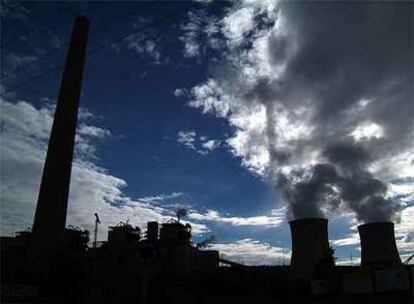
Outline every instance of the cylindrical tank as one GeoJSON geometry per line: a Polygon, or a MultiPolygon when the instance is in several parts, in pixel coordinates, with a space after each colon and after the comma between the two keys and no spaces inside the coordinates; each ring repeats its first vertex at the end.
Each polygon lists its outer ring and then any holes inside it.
{"type": "Polygon", "coordinates": [[[147,239],[152,242],[156,242],[158,239],[158,232],[159,234],[158,227],[158,222],[154,221],[150,221],[152,222],[147,222],[147,239]]]}
{"type": "Polygon", "coordinates": [[[328,231],[328,220],[323,218],[308,218],[302,219],[294,220],[289,223],[290,225],[292,240],[292,251],[290,267],[290,279],[297,279],[310,280],[312,277],[317,266],[328,257],[330,252],[329,248],[328,231]]]}
{"type": "Polygon", "coordinates": [[[358,226],[361,245],[361,266],[379,266],[396,265],[401,264],[401,260],[397,248],[394,233],[394,224],[391,222],[375,222],[358,226]]]}

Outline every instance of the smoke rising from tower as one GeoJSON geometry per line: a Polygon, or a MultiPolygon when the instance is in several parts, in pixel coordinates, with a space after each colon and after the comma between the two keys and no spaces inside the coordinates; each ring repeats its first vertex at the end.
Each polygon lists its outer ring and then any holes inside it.
{"type": "Polygon", "coordinates": [[[397,220],[404,205],[400,202],[401,195],[413,195],[408,193],[391,196],[387,185],[397,182],[407,182],[412,170],[414,134],[411,129],[414,112],[411,102],[414,98],[412,83],[413,50],[412,7],[408,4],[394,5],[390,3],[300,2],[285,2],[264,3],[242,2],[234,5],[223,19],[220,31],[223,37],[222,51],[224,55],[211,70],[211,77],[204,83],[192,88],[190,105],[227,119],[236,132],[228,141],[233,154],[241,158],[243,165],[254,172],[264,176],[273,182],[288,204],[290,219],[325,216],[332,211],[353,211],[360,222],[397,220]],[[247,30],[243,27],[235,29],[230,25],[248,20],[254,24],[247,30]],[[237,19],[242,13],[249,15],[242,20],[237,19]]]}

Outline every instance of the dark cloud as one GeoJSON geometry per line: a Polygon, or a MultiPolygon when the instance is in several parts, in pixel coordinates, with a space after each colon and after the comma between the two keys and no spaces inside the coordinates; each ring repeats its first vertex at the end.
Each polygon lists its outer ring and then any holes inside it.
{"type": "Polygon", "coordinates": [[[358,220],[363,222],[397,220],[402,207],[396,195],[390,200],[387,184],[410,173],[404,168],[412,161],[414,108],[413,104],[414,32],[412,25],[414,3],[407,2],[363,1],[281,1],[277,7],[266,4],[244,4],[257,10],[256,19],[272,17],[275,22],[258,22],[261,28],[250,32],[249,43],[228,43],[229,53],[211,69],[216,87],[208,89],[218,91],[223,98],[216,101],[206,100],[206,96],[195,96],[198,106],[203,105],[205,112],[224,102],[229,108],[228,117],[237,130],[232,146],[238,156],[242,156],[248,168],[257,168],[258,159],[265,159],[258,146],[264,144],[269,159],[263,172],[277,185],[289,203],[289,214],[291,218],[322,216],[342,208],[354,211],[358,220]],[[264,130],[250,130],[260,124],[252,124],[258,117],[266,120],[264,130]],[[249,160],[256,161],[249,167],[249,160]]]}
{"type": "Polygon", "coordinates": [[[283,190],[289,204],[289,217],[292,219],[308,217],[325,217],[327,212],[337,211],[340,206],[355,213],[358,220],[363,222],[384,221],[399,221],[399,217],[402,207],[398,202],[385,198],[387,190],[386,184],[375,178],[365,168],[368,159],[365,151],[353,145],[337,144],[324,150],[329,163],[317,164],[304,170],[294,172],[287,176],[281,175],[278,179],[278,187],[283,190]],[[299,183],[293,184],[289,181],[299,179],[299,183]]]}
{"type": "Polygon", "coordinates": [[[337,173],[334,167],[328,164],[319,164],[312,167],[309,173],[310,177],[303,177],[304,171],[292,173],[301,178],[301,181],[293,185],[291,184],[290,180],[283,175],[279,176],[278,182],[278,186],[285,191],[284,193],[289,202],[290,202],[288,215],[290,219],[309,217],[325,217],[323,210],[327,208],[332,209],[339,206],[340,202],[336,190],[333,186],[337,183],[338,179],[337,173]]]}
{"type": "MultiPolygon", "coordinates": [[[[281,3],[283,12],[288,21],[298,34],[299,50],[289,63],[284,82],[286,86],[284,92],[291,101],[305,93],[308,98],[311,96],[317,109],[314,123],[322,128],[342,120],[343,111],[348,109],[362,98],[375,98],[372,111],[383,113],[391,110],[392,115],[398,116],[405,121],[413,118],[413,107],[409,108],[407,99],[413,96],[413,57],[413,4],[408,2],[327,2],[290,2],[286,1],[281,3]],[[388,95],[387,103],[384,102],[384,95],[388,95]],[[398,110],[397,105],[406,111],[398,110]]],[[[279,52],[276,47],[272,52],[277,57],[279,52]]],[[[396,121],[388,121],[392,126],[396,121]]]]}
{"type": "MultiPolygon", "coordinates": [[[[372,162],[408,145],[412,137],[414,110],[412,105],[413,95],[413,26],[413,3],[366,2],[362,3],[336,2],[281,2],[281,9],[290,27],[297,34],[298,50],[288,61],[286,72],[283,77],[283,85],[276,94],[290,110],[294,110],[305,98],[311,100],[314,113],[312,124],[317,133],[324,134],[319,139],[317,135],[312,144],[316,147],[324,147],[323,155],[330,164],[318,164],[305,170],[311,178],[302,178],[300,182],[288,185],[286,176],[279,185],[287,194],[292,218],[324,215],[322,210],[333,209],[339,206],[338,201],[332,198],[332,184],[340,191],[340,198],[345,206],[356,213],[358,220],[366,222],[398,219],[401,206],[397,203],[385,198],[387,187],[382,181],[373,177],[367,168],[372,162]],[[369,121],[378,121],[387,132],[386,139],[367,142],[354,143],[346,139],[353,127],[349,111],[363,99],[371,99],[362,116],[369,121]]],[[[283,39],[275,39],[268,44],[274,62],[285,60],[288,43],[283,39]]],[[[261,80],[257,95],[267,104],[270,94],[276,90],[274,86],[266,88],[261,80]]],[[[272,160],[276,170],[280,163],[280,157],[272,160]]],[[[277,120],[277,115],[270,111],[276,117],[270,117],[270,121],[277,120]]],[[[354,116],[359,114],[356,108],[354,116]]],[[[273,134],[270,138],[278,136],[273,134]]]]}
{"type": "Polygon", "coordinates": [[[401,210],[401,205],[397,202],[385,198],[387,190],[387,185],[378,179],[374,178],[370,172],[365,168],[369,161],[369,154],[363,149],[355,145],[338,144],[325,150],[325,154],[332,163],[336,165],[341,175],[336,182],[340,189],[342,199],[350,210],[354,211],[358,220],[365,222],[398,220],[398,217],[401,210]]]}
{"type": "Polygon", "coordinates": [[[344,142],[340,143],[334,143],[325,148],[324,154],[330,162],[338,165],[349,170],[356,169],[360,169],[364,167],[369,162],[370,158],[369,151],[358,145],[354,143],[347,143],[344,142]]]}

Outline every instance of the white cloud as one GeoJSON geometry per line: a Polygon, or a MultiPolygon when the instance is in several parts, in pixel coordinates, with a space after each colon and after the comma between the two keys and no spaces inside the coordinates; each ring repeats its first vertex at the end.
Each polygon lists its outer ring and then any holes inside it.
{"type": "Polygon", "coordinates": [[[185,90],[180,88],[176,88],[174,91],[174,95],[177,97],[181,97],[185,95],[185,90]]]}
{"type": "Polygon", "coordinates": [[[185,130],[177,132],[177,142],[191,150],[193,150],[202,155],[206,155],[220,146],[220,141],[218,140],[210,139],[206,136],[197,136],[197,132],[190,130],[185,130]]]}
{"type": "Polygon", "coordinates": [[[396,180],[388,184],[388,188],[387,197],[391,199],[392,200],[400,200],[404,205],[408,206],[413,204],[414,202],[414,179],[412,178],[405,178],[407,179],[396,180]]]}
{"type": "Polygon", "coordinates": [[[149,60],[155,64],[165,64],[169,62],[169,58],[162,53],[162,42],[159,33],[154,30],[148,30],[144,32],[138,30],[142,27],[146,25],[152,21],[147,18],[139,17],[132,25],[134,32],[123,39],[123,41],[119,43],[115,43],[111,46],[115,51],[119,53],[122,47],[123,47],[136,53],[142,57],[149,60]]]}
{"type": "Polygon", "coordinates": [[[395,181],[401,181],[405,179],[408,183],[414,179],[414,143],[412,149],[409,149],[386,154],[380,159],[374,162],[370,166],[370,171],[381,179],[391,183],[395,183],[395,181]]]}
{"type": "Polygon", "coordinates": [[[232,243],[215,243],[210,246],[211,249],[219,250],[221,258],[247,265],[266,265],[285,264],[289,263],[290,257],[290,250],[280,247],[275,247],[266,243],[246,238],[248,239],[242,239],[232,243]]]}
{"type": "Polygon", "coordinates": [[[191,40],[187,40],[185,43],[185,45],[184,54],[188,57],[194,57],[198,55],[199,55],[200,50],[199,52],[200,47],[197,43],[191,40]]]}
{"type": "Polygon", "coordinates": [[[230,216],[225,216],[221,214],[215,210],[208,210],[204,213],[196,212],[190,212],[187,216],[191,219],[201,221],[209,221],[225,223],[235,226],[254,226],[273,227],[277,227],[281,225],[284,221],[285,208],[272,210],[271,215],[264,215],[248,217],[230,216]]]}
{"type": "Polygon", "coordinates": [[[81,124],[78,129],[77,131],[79,135],[94,137],[102,139],[103,138],[110,135],[111,134],[109,130],[106,130],[95,126],[91,126],[83,124],[81,124]]]}
{"type": "Polygon", "coordinates": [[[221,89],[218,83],[213,79],[208,79],[205,84],[198,85],[192,88],[191,92],[193,99],[188,102],[191,107],[201,108],[204,113],[212,113],[220,117],[226,117],[229,113],[230,107],[229,103],[233,101],[225,95],[223,96],[221,89]]]}
{"type": "Polygon", "coordinates": [[[414,220],[413,222],[414,214],[414,205],[406,208],[402,211],[400,223],[395,223],[395,233],[397,241],[397,245],[401,256],[402,255],[407,254],[412,252],[414,248],[414,220]]]}
{"type": "Polygon", "coordinates": [[[331,241],[334,246],[342,247],[343,246],[351,246],[360,244],[359,235],[358,233],[353,233],[348,235],[343,238],[334,240],[331,241]]]}
{"type": "MultiPolygon", "coordinates": [[[[178,39],[183,42],[184,47],[183,52],[184,57],[193,58],[200,58],[201,56],[206,54],[208,48],[214,49],[218,49],[222,47],[222,42],[217,36],[220,32],[220,25],[216,16],[209,16],[204,8],[190,10],[187,15],[187,19],[179,25],[182,32],[178,39]]],[[[210,56],[209,61],[213,58],[210,56]]]]}
{"type": "Polygon", "coordinates": [[[177,135],[178,135],[177,142],[184,145],[185,146],[190,149],[194,149],[195,151],[194,141],[195,143],[196,132],[192,131],[179,131],[177,135]]]}
{"type": "Polygon", "coordinates": [[[347,258],[340,258],[335,261],[335,264],[339,266],[345,266],[347,265],[356,266],[360,265],[360,261],[361,261],[360,257],[356,256],[352,256],[352,260],[351,257],[347,258]]]}
{"type": "Polygon", "coordinates": [[[139,34],[134,34],[129,36],[125,39],[127,48],[134,51],[144,57],[152,59],[154,63],[158,64],[161,63],[161,51],[160,51],[156,41],[152,39],[141,33],[137,33],[139,34]]]}
{"type": "MultiPolygon", "coordinates": [[[[49,107],[36,108],[28,102],[21,101],[16,103],[1,100],[2,126],[0,135],[1,143],[1,178],[0,191],[2,195],[0,218],[0,230],[2,235],[10,235],[31,226],[34,215],[36,200],[49,136],[53,118],[53,110],[49,107]]],[[[89,147],[94,148],[94,140],[101,138],[105,134],[110,134],[107,130],[88,124],[80,117],[83,132],[77,132],[78,140],[75,145],[77,150],[82,149],[83,158],[76,157],[73,164],[68,208],[67,225],[76,225],[92,231],[94,222],[93,214],[98,213],[102,222],[99,231],[99,240],[106,240],[107,227],[129,219],[130,224],[144,227],[147,221],[156,220],[162,223],[174,216],[174,210],[152,204],[149,199],[145,200],[135,200],[125,195],[123,190],[127,185],[126,181],[112,175],[103,168],[92,163],[95,154],[78,143],[83,143],[89,147]]],[[[202,223],[190,223],[196,235],[210,230],[202,223]]],[[[152,199],[179,197],[179,192],[168,195],[158,195],[152,199]]],[[[90,120],[92,114],[85,116],[90,120]]],[[[81,109],[81,113],[90,113],[81,109]]]]}
{"type": "Polygon", "coordinates": [[[219,146],[220,142],[217,140],[208,140],[203,143],[202,142],[202,147],[207,150],[210,151],[214,150],[215,149],[219,146]]]}
{"type": "Polygon", "coordinates": [[[252,30],[255,25],[253,20],[254,16],[254,9],[250,7],[242,7],[232,12],[227,16],[223,18],[222,23],[223,21],[223,26],[222,30],[224,35],[232,42],[238,41],[242,41],[244,34],[245,34],[252,30]]]}
{"type": "Polygon", "coordinates": [[[236,127],[236,131],[233,137],[229,138],[227,141],[233,154],[242,159],[242,165],[254,172],[261,174],[264,174],[264,172],[269,163],[269,155],[267,147],[267,142],[265,134],[266,132],[266,109],[259,105],[258,106],[250,107],[245,110],[240,109],[238,113],[234,113],[230,118],[230,122],[236,127]]]}
{"type": "Polygon", "coordinates": [[[172,192],[174,193],[166,194],[162,193],[157,195],[139,198],[138,200],[143,202],[147,202],[149,203],[154,202],[158,202],[162,201],[167,200],[178,198],[184,195],[184,193],[180,192],[172,192]]]}
{"type": "Polygon", "coordinates": [[[201,47],[199,41],[199,37],[203,21],[203,10],[188,11],[188,21],[185,23],[181,23],[180,27],[184,34],[178,38],[184,43],[184,57],[196,57],[200,55],[201,47]]]}
{"type": "MultiPolygon", "coordinates": [[[[2,194],[0,218],[1,235],[10,235],[31,226],[33,217],[49,133],[52,123],[53,107],[36,108],[28,102],[13,103],[1,100],[2,126],[0,135],[1,143],[1,179],[0,190],[2,194]]],[[[160,205],[155,202],[171,199],[179,199],[184,193],[177,192],[134,199],[126,196],[123,190],[127,185],[126,181],[109,173],[103,168],[92,163],[93,158],[89,154],[89,158],[77,158],[73,165],[73,169],[69,202],[67,224],[73,224],[92,231],[94,222],[93,215],[96,211],[100,216],[102,223],[99,229],[99,240],[105,240],[108,226],[128,220],[133,225],[145,227],[146,221],[153,220],[163,222],[174,216],[174,206],[160,205]]],[[[224,214],[214,210],[203,212],[189,208],[188,222],[192,225],[195,235],[210,231],[209,224],[216,222],[238,227],[278,227],[285,222],[284,208],[273,210],[270,214],[244,217],[224,214]]],[[[287,259],[289,255],[279,248],[251,240],[246,239],[230,244],[216,244],[215,248],[221,250],[224,257],[249,264],[277,264],[281,260],[287,259]]],[[[414,207],[409,207],[402,212],[401,222],[395,226],[398,245],[401,255],[405,256],[413,245],[414,225],[411,219],[414,215],[414,207]]],[[[93,148],[95,139],[100,139],[99,132],[85,132],[89,135],[78,134],[83,141],[93,148]]],[[[334,241],[334,245],[339,246],[350,245],[357,242],[356,236],[352,235],[334,241]]],[[[79,120],[85,127],[92,126],[84,120],[93,121],[93,114],[81,108],[81,113],[89,113],[79,120]]],[[[200,136],[202,142],[209,142],[208,137],[200,136]]],[[[404,192],[400,189],[396,192],[404,192]]]]}
{"type": "Polygon", "coordinates": [[[384,136],[384,132],[383,128],[379,125],[375,123],[371,122],[363,122],[363,123],[357,126],[350,134],[354,139],[355,141],[368,140],[374,138],[380,138],[384,136]]]}
{"type": "MultiPolygon", "coordinates": [[[[381,58],[387,58],[383,49],[370,49],[379,62],[377,66],[364,66],[371,80],[359,73],[354,64],[348,64],[337,59],[338,50],[330,39],[320,36],[314,27],[306,28],[305,24],[313,18],[312,13],[299,3],[245,0],[235,2],[224,10],[223,18],[217,21],[213,30],[222,47],[219,57],[213,61],[208,78],[188,90],[180,89],[180,97],[186,96],[189,107],[199,108],[203,114],[210,114],[227,120],[235,132],[225,140],[231,153],[240,159],[242,165],[254,173],[273,181],[281,175],[287,177],[293,188],[303,179],[297,172],[307,172],[317,164],[329,163],[324,152],[326,148],[342,141],[352,142],[370,153],[370,159],[363,169],[390,187],[387,196],[406,207],[413,204],[414,148],[411,108],[407,104],[407,96],[412,96],[412,91],[406,90],[407,69],[399,66],[383,66],[381,58]],[[327,65],[331,64],[333,68],[320,67],[312,61],[318,57],[319,48],[327,53],[331,58],[327,65]],[[402,77],[401,93],[397,90],[398,77],[402,77]],[[294,20],[296,10],[305,21],[294,20]],[[322,42],[333,47],[327,49],[322,42]]],[[[405,42],[393,49],[398,54],[405,54],[408,48],[405,42]]],[[[323,23],[320,28],[325,30],[331,21],[327,18],[314,21],[323,23]]],[[[361,38],[372,30],[361,25],[361,38]]],[[[348,25],[344,24],[344,29],[335,23],[339,30],[346,36],[348,25]]],[[[193,31],[202,31],[205,27],[193,27],[193,31]]],[[[340,203],[338,209],[347,205],[340,203]]],[[[293,196],[285,195],[288,201],[293,196]]]]}

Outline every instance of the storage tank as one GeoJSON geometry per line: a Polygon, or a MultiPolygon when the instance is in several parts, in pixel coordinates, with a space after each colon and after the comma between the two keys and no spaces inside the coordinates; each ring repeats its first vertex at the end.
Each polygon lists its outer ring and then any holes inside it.
{"type": "Polygon", "coordinates": [[[159,228],[158,227],[158,222],[154,221],[150,221],[152,222],[147,222],[147,239],[152,242],[156,242],[158,239],[159,228]]]}
{"type": "Polygon", "coordinates": [[[394,231],[394,224],[391,222],[375,222],[358,226],[361,245],[361,266],[388,266],[401,264],[401,260],[397,249],[394,231]]]}
{"type": "Polygon", "coordinates": [[[324,262],[329,255],[330,252],[327,226],[328,228],[328,220],[323,218],[308,218],[304,219],[300,219],[289,222],[291,231],[292,241],[292,251],[290,267],[290,279],[297,279],[310,280],[312,277],[317,266],[324,262]]]}

